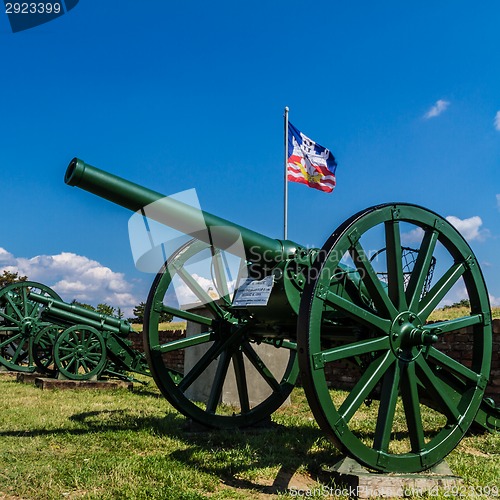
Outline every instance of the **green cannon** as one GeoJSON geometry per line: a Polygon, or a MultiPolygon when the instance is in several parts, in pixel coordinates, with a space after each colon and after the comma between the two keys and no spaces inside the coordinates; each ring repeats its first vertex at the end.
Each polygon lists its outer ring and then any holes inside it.
{"type": "Polygon", "coordinates": [[[144,354],[134,349],[127,337],[134,332],[130,324],[124,320],[92,311],[80,306],[63,302],[55,292],[45,285],[29,281],[25,281],[8,285],[0,290],[0,363],[12,370],[30,372],[37,370],[51,376],[59,374],[66,378],[74,380],[87,380],[105,375],[128,379],[127,371],[150,376],[144,354]]]}
{"type": "Polygon", "coordinates": [[[476,258],[466,241],[448,221],[425,208],[405,203],[393,203],[374,206],[352,216],[334,231],[321,249],[267,237],[88,165],[75,157],[66,171],[65,183],[79,187],[158,222],[195,236],[169,255],[153,281],[147,302],[143,334],[146,354],[153,378],[168,401],[190,419],[212,428],[247,427],[269,417],[287,399],[299,376],[312,411],[324,433],[344,452],[366,466],[380,471],[413,472],[427,469],[442,460],[454,448],[474,422],[497,429],[499,413],[492,404],[482,403],[488,380],[492,354],[492,322],[486,286],[476,258]],[[163,342],[159,335],[160,314],[166,311],[196,327],[181,338],[163,342]],[[432,311],[457,294],[469,301],[470,309],[459,318],[432,322],[432,311]],[[239,265],[247,277],[241,287],[227,264],[236,237],[240,238],[247,255],[239,265]],[[471,337],[466,362],[445,347],[446,341],[466,328],[471,337]],[[226,386],[231,383],[237,388],[238,402],[224,405],[226,386]],[[200,381],[209,387],[205,398],[200,398],[194,388],[200,381]],[[273,352],[282,353],[279,370],[273,368],[273,352]],[[254,395],[259,380],[268,390],[254,395]],[[201,262],[208,262],[209,275],[200,271],[201,262]],[[200,216],[207,230],[199,231],[200,216]],[[271,355],[263,355],[261,348],[271,349],[271,355]],[[255,293],[243,294],[254,286],[255,293]]]}

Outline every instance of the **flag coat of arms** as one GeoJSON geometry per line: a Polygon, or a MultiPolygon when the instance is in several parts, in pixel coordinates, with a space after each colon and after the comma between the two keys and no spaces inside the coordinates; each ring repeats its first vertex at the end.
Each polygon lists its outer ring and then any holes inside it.
{"type": "Polygon", "coordinates": [[[302,183],[319,190],[327,192],[332,192],[336,184],[335,172],[337,165],[335,158],[329,150],[318,144],[306,136],[289,122],[288,127],[287,178],[289,181],[302,183]]]}

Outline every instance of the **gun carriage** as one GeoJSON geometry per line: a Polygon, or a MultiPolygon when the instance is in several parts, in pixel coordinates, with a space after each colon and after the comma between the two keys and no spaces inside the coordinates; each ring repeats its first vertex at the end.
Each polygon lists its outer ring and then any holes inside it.
{"type": "MultiPolygon", "coordinates": [[[[415,472],[426,469],[442,460],[460,441],[477,416],[489,375],[492,351],[491,315],[485,282],[476,259],[468,244],[450,223],[432,211],[405,202],[374,206],[357,213],[338,227],[321,249],[309,249],[292,241],[275,240],[202,211],[206,232],[197,233],[195,238],[173,252],[155,278],[148,297],[144,326],[144,345],[152,375],[163,394],[180,412],[203,425],[219,428],[249,426],[267,417],[285,401],[300,375],[312,411],[320,427],[340,449],[368,467],[383,471],[415,472]],[[230,251],[237,234],[247,251],[246,270],[256,281],[271,276],[273,284],[266,306],[235,306],[222,254],[230,251]],[[428,323],[430,314],[454,288],[461,285],[470,303],[470,311],[458,319],[428,323]],[[161,342],[158,333],[159,315],[164,311],[199,325],[199,333],[169,342],[161,342]],[[466,327],[472,332],[471,359],[466,365],[440,349],[442,338],[466,327]],[[170,305],[168,297],[174,280],[179,280],[205,305],[208,315],[170,305]],[[196,274],[189,271],[191,260],[199,260],[202,253],[209,253],[217,298],[213,298],[200,284],[196,274]],[[351,390],[339,395],[329,377],[329,367],[337,363],[354,366],[356,377],[351,390]],[[255,346],[266,343],[287,353],[287,363],[279,376],[273,374],[255,346]],[[169,367],[168,353],[188,351],[200,346],[206,347],[192,365],[181,374],[169,367]],[[227,408],[219,403],[231,363],[239,397],[239,406],[227,408]],[[268,385],[270,391],[256,403],[250,401],[250,369],[268,385]],[[202,404],[191,395],[190,388],[199,378],[210,379],[210,393],[202,404]],[[405,268],[403,239],[411,237],[416,241],[411,269],[405,268]],[[373,433],[359,432],[359,421],[371,422],[373,433]],[[421,410],[425,404],[434,413],[430,420],[421,410]],[[369,254],[378,239],[382,252],[369,254]]],[[[89,165],[75,158],[67,169],[65,181],[136,212],[161,200],[160,209],[147,211],[150,218],[186,233],[198,226],[199,213],[194,208],[89,165]]]]}
{"type": "MultiPolygon", "coordinates": [[[[467,242],[447,220],[420,206],[403,203],[376,205],[353,215],[334,231],[322,248],[308,248],[292,241],[273,239],[202,211],[200,215],[207,230],[199,232],[200,212],[190,206],[89,165],[75,157],[66,170],[65,181],[142,215],[147,206],[149,218],[195,237],[170,254],[154,280],[147,301],[143,333],[145,351],[152,377],[168,401],[187,417],[206,426],[223,429],[250,426],[270,416],[287,399],[299,376],[315,419],[328,437],[344,452],[366,466],[379,471],[415,472],[427,469],[442,460],[455,447],[473,423],[498,430],[500,411],[482,398],[489,378],[492,349],[492,326],[488,296],[481,270],[467,242]],[[226,257],[239,237],[247,254],[240,265],[254,281],[272,282],[266,305],[241,305],[235,298],[234,277],[229,274],[226,257]],[[459,318],[435,322],[429,321],[431,312],[459,286],[470,304],[470,310],[459,318]],[[166,312],[197,326],[197,332],[168,342],[159,338],[160,314],[166,312]],[[471,332],[470,359],[465,363],[443,348],[443,341],[466,327],[471,332]],[[171,298],[177,282],[203,305],[204,310],[186,308],[171,298]],[[286,354],[282,368],[277,373],[259,350],[261,344],[286,354]],[[200,278],[196,265],[208,256],[210,263],[211,283],[217,294],[210,294],[200,278]],[[229,377],[234,379],[239,401],[231,406],[219,403],[229,377]],[[350,388],[342,391],[333,390],[341,383],[331,376],[334,367],[351,373],[350,388]],[[208,395],[202,401],[191,391],[200,379],[209,385],[208,395]],[[251,395],[256,377],[265,383],[268,390],[256,398],[251,395]],[[412,240],[412,262],[406,266],[406,240],[412,240]],[[181,373],[171,359],[176,356],[184,359],[184,369],[181,373]]],[[[50,303],[57,304],[59,299],[47,292],[28,295],[50,311],[50,303]]]]}
{"type": "Polygon", "coordinates": [[[8,285],[0,290],[0,363],[10,369],[23,372],[32,372],[37,369],[49,376],[60,374],[66,378],[74,380],[88,380],[105,375],[128,379],[127,371],[149,375],[149,370],[143,353],[133,349],[128,336],[135,333],[127,321],[99,313],[74,304],[66,304],[50,287],[29,280],[8,285]]]}

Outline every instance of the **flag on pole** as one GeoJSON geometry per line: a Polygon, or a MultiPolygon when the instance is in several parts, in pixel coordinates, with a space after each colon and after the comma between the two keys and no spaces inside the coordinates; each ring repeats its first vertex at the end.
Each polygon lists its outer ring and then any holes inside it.
{"type": "Polygon", "coordinates": [[[288,143],[287,178],[289,181],[302,183],[319,190],[327,192],[332,192],[336,184],[335,172],[337,165],[335,158],[329,150],[318,144],[306,136],[288,121],[288,143]]]}

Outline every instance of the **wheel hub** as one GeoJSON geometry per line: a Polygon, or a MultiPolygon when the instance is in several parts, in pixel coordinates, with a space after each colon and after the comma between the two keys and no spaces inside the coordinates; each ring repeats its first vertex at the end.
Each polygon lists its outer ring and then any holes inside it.
{"type": "Polygon", "coordinates": [[[78,359],[80,360],[86,357],[87,351],[87,350],[80,346],[75,350],[75,354],[77,358],[78,359]]]}
{"type": "Polygon", "coordinates": [[[23,336],[27,337],[31,336],[31,335],[34,330],[34,326],[36,325],[36,320],[35,322],[34,318],[28,317],[26,317],[21,320],[20,330],[23,335],[23,336]]]}
{"type": "Polygon", "coordinates": [[[403,361],[413,361],[420,353],[424,346],[431,345],[437,341],[438,337],[423,329],[419,317],[410,311],[406,311],[399,314],[393,322],[389,333],[390,337],[391,347],[396,357],[403,361]]]}

